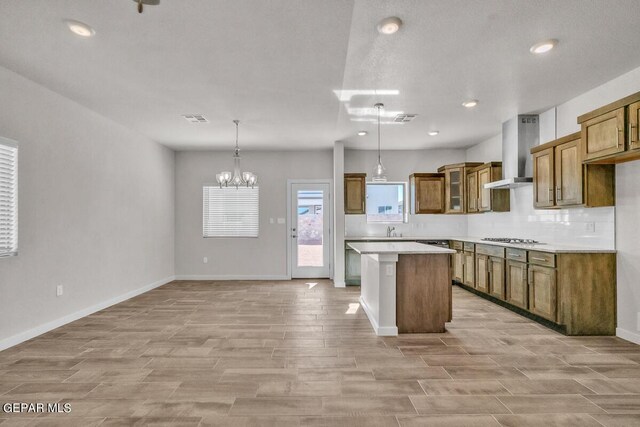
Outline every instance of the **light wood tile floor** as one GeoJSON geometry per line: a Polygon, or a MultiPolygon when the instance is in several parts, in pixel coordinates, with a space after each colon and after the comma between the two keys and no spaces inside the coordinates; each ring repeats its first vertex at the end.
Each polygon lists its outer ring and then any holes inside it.
{"type": "Polygon", "coordinates": [[[0,402],[58,402],[71,404],[71,414],[9,414],[0,412],[1,427],[16,425],[59,426],[122,425],[217,426],[369,426],[640,426],[640,347],[614,337],[565,337],[467,292],[454,287],[454,320],[443,334],[407,335],[385,338],[375,336],[362,309],[358,309],[359,288],[335,289],[326,279],[288,282],[175,282],[75,322],[0,353],[0,402]]]}

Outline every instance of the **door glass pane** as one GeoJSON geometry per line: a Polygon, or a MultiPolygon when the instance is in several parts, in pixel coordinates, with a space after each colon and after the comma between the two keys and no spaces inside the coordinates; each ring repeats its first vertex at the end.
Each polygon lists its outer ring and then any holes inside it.
{"type": "Polygon", "coordinates": [[[323,239],[323,191],[307,191],[297,191],[297,265],[300,267],[320,267],[324,266],[323,253],[324,244],[323,239]]]}
{"type": "Polygon", "coordinates": [[[450,205],[451,209],[456,210],[461,210],[461,171],[450,171],[450,205]]]}

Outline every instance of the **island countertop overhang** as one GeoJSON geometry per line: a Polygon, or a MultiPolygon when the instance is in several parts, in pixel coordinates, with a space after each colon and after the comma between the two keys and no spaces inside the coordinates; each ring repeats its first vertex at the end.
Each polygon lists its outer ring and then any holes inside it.
{"type": "Polygon", "coordinates": [[[457,251],[451,249],[413,242],[352,242],[347,245],[361,255],[366,254],[423,254],[427,255],[431,254],[435,255],[442,254],[452,254],[457,251]]]}

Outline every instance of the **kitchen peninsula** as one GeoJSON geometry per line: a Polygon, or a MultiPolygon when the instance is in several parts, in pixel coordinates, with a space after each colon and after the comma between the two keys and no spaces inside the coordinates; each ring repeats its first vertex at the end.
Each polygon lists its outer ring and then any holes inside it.
{"type": "Polygon", "coordinates": [[[360,302],[378,336],[395,336],[399,333],[423,333],[444,332],[446,322],[451,320],[451,281],[450,258],[455,250],[412,242],[354,242],[347,245],[361,255],[361,291],[360,302]]]}

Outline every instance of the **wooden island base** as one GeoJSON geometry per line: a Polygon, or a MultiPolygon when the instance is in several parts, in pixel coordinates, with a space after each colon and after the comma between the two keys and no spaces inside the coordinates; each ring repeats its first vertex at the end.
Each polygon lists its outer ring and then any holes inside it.
{"type": "Polygon", "coordinates": [[[398,333],[439,333],[445,331],[445,322],[450,322],[452,314],[452,294],[450,264],[450,254],[417,255],[411,254],[404,255],[400,253],[396,267],[396,317],[398,333]]]}

